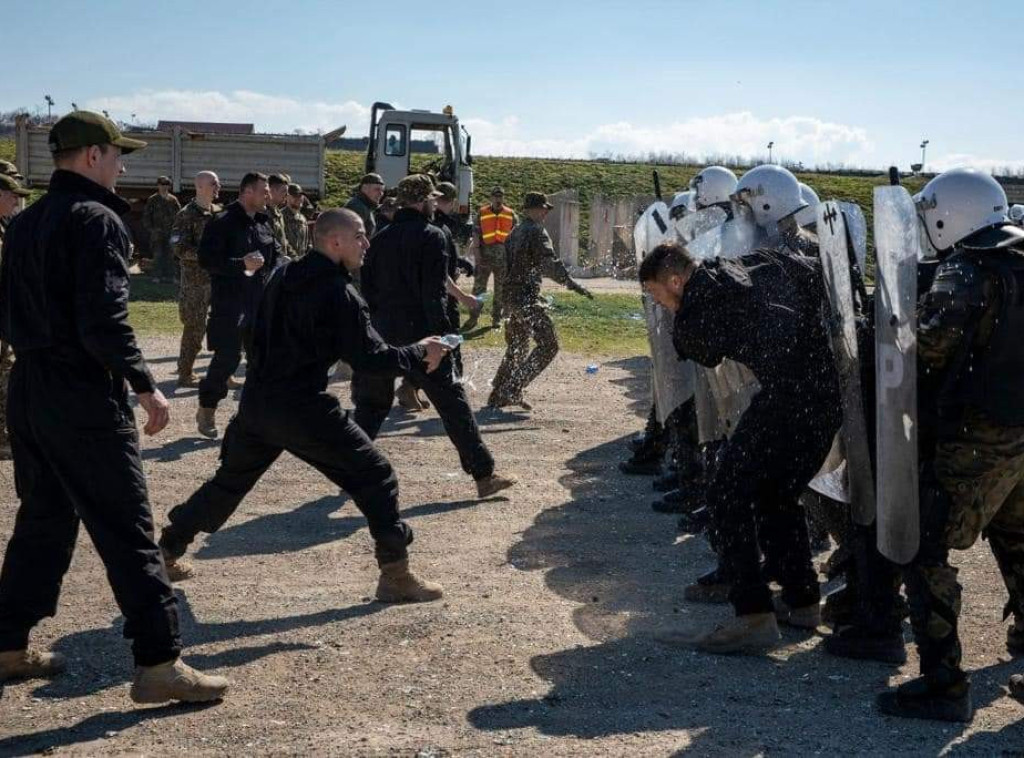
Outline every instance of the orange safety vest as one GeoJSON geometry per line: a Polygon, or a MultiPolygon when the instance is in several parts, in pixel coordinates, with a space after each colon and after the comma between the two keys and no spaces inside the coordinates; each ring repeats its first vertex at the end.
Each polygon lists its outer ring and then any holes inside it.
{"type": "Polygon", "coordinates": [[[495,213],[489,204],[480,207],[479,218],[482,242],[485,245],[504,243],[512,230],[514,223],[514,213],[511,209],[503,205],[498,213],[495,213]]]}

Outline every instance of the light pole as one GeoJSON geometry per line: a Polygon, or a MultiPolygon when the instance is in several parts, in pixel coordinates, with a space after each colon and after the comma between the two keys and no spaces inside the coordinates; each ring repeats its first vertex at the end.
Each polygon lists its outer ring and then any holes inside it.
{"type": "Polygon", "coordinates": [[[48,116],[47,121],[48,123],[52,121],[52,106],[56,103],[48,93],[44,97],[48,107],[48,116]]]}
{"type": "Polygon", "coordinates": [[[926,139],[922,141],[920,146],[922,150],[922,162],[921,160],[922,168],[922,174],[925,166],[925,161],[926,149],[930,141],[926,139]]]}
{"type": "Polygon", "coordinates": [[[767,145],[768,153],[768,163],[771,164],[772,162],[772,150],[774,146],[774,141],[770,141],[767,145]]]}

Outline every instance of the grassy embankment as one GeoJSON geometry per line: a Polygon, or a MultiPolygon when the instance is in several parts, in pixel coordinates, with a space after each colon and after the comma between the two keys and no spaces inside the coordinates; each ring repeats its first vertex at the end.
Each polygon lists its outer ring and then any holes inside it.
{"type": "MultiPolygon", "coordinates": [[[[498,158],[478,157],[475,162],[476,197],[483,202],[490,187],[500,184],[506,190],[506,202],[518,208],[526,191],[536,190],[551,193],[570,187],[579,191],[581,203],[581,244],[586,245],[589,201],[594,195],[619,196],[652,192],[651,165],[519,158],[498,158]]],[[[635,317],[640,313],[638,298],[625,294],[599,294],[592,302],[569,293],[556,293],[552,298],[553,311],[564,351],[591,355],[626,355],[644,352],[647,344],[643,322],[635,317]]],[[[141,334],[172,334],[179,330],[174,287],[156,284],[144,277],[136,277],[133,283],[132,321],[141,334]]],[[[872,188],[886,182],[885,176],[863,177],[822,174],[807,174],[799,176],[823,197],[854,201],[861,205],[870,219],[872,188]]],[[[323,205],[341,204],[348,198],[352,187],[363,172],[363,155],[355,152],[333,151],[328,156],[327,196],[323,205]]],[[[660,166],[659,171],[664,191],[670,193],[686,187],[698,167],[660,166]]],[[[472,346],[503,346],[502,332],[484,331],[471,338],[472,346]]],[[[0,140],[0,158],[14,160],[14,145],[12,140],[0,140]]],[[[913,192],[919,185],[911,183],[909,187],[913,192]]]]}

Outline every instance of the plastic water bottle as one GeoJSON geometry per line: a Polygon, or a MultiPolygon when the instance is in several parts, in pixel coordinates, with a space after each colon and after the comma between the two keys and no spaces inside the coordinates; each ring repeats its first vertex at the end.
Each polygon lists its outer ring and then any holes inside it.
{"type": "Polygon", "coordinates": [[[599,367],[596,363],[592,363],[587,365],[585,370],[588,375],[594,375],[598,373],[599,367]]]}
{"type": "Polygon", "coordinates": [[[460,334],[449,334],[440,338],[440,341],[446,345],[449,349],[453,350],[459,347],[463,343],[464,339],[460,334]]]}

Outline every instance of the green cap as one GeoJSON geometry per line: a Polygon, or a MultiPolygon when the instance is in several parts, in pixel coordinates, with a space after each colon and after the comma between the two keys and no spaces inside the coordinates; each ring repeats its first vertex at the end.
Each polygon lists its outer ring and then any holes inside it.
{"type": "Polygon", "coordinates": [[[299,197],[303,195],[303,191],[301,186],[296,183],[290,183],[287,190],[287,194],[291,196],[299,197]]]}
{"type": "Polygon", "coordinates": [[[501,186],[497,186],[492,189],[490,193],[492,197],[497,195],[504,196],[504,190],[501,186]]]}
{"type": "Polygon", "coordinates": [[[541,208],[545,208],[550,209],[555,207],[549,203],[545,194],[537,192],[529,192],[525,194],[524,205],[524,209],[541,208]]]}
{"type": "Polygon", "coordinates": [[[6,174],[0,174],[0,191],[6,191],[11,192],[17,196],[26,197],[30,195],[30,191],[24,188],[12,177],[6,174]]]}
{"type": "Polygon", "coordinates": [[[0,174],[9,176],[19,181],[24,178],[14,163],[4,160],[0,160],[0,174]]]}
{"type": "Polygon", "coordinates": [[[415,174],[406,177],[400,181],[397,187],[397,202],[401,205],[405,205],[423,202],[432,197],[438,197],[443,194],[436,190],[429,176],[421,174],[415,174]]]}
{"type": "Polygon", "coordinates": [[[50,130],[48,143],[51,153],[95,145],[104,145],[109,144],[120,148],[123,155],[146,147],[146,142],[125,137],[110,120],[99,114],[88,111],[73,111],[56,122],[50,130]]]}
{"type": "Polygon", "coordinates": [[[447,182],[442,182],[437,185],[437,191],[442,194],[440,196],[446,200],[456,200],[458,197],[458,191],[454,184],[447,182]]]}
{"type": "Polygon", "coordinates": [[[360,179],[359,186],[370,185],[379,185],[384,186],[385,182],[381,175],[376,173],[367,173],[360,179]]]}

